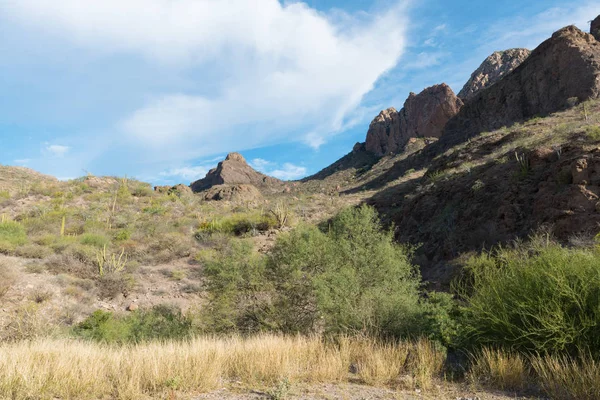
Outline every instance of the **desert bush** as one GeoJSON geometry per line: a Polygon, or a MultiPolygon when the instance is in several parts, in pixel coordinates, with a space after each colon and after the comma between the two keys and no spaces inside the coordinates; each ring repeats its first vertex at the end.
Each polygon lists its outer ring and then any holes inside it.
{"type": "Polygon", "coordinates": [[[101,249],[109,245],[110,245],[110,239],[103,234],[93,233],[86,233],[81,236],[79,240],[82,245],[92,246],[101,249]]]}
{"type": "Polygon", "coordinates": [[[109,312],[100,310],[95,312],[85,320],[76,326],[73,331],[75,335],[83,338],[106,343],[138,343],[153,340],[182,339],[190,336],[192,332],[192,319],[182,314],[180,310],[164,305],[158,305],[149,310],[143,310],[124,316],[119,317],[109,312]]]}
{"type": "Polygon", "coordinates": [[[0,261],[0,299],[5,296],[8,291],[16,281],[16,274],[12,266],[6,261],[0,261]]]}
{"type": "Polygon", "coordinates": [[[109,299],[114,298],[119,294],[127,295],[136,283],[132,275],[123,273],[110,273],[97,277],[96,283],[99,293],[99,297],[103,299],[109,299]]]}
{"type": "Polygon", "coordinates": [[[394,243],[392,231],[382,230],[374,209],[365,206],[343,211],[321,230],[317,227],[301,226],[279,237],[271,253],[266,258],[253,252],[250,243],[236,242],[219,252],[210,252],[204,255],[210,300],[207,314],[214,319],[212,327],[221,330],[273,330],[288,333],[324,332],[331,334],[363,332],[371,334],[395,337],[428,334],[438,340],[442,340],[442,328],[445,335],[450,335],[451,326],[448,307],[452,304],[451,298],[441,295],[433,303],[420,296],[418,272],[410,263],[410,250],[394,243]]]}
{"type": "Polygon", "coordinates": [[[600,317],[600,275],[598,271],[600,256],[598,249],[569,249],[553,243],[544,238],[534,238],[529,245],[521,245],[515,249],[502,249],[472,257],[467,263],[468,278],[457,286],[464,301],[462,339],[470,345],[487,345],[543,354],[553,354],[568,353],[574,356],[584,349],[600,356],[600,338],[597,334],[600,317]]]}
{"type": "Polygon", "coordinates": [[[53,254],[53,251],[47,247],[35,244],[28,244],[23,246],[18,247],[15,251],[15,255],[25,258],[36,259],[43,259],[53,254]]]}
{"type": "Polygon", "coordinates": [[[231,215],[223,217],[214,218],[209,221],[200,222],[196,235],[197,239],[201,239],[204,234],[225,233],[239,236],[244,234],[256,232],[263,232],[277,227],[279,223],[274,214],[252,213],[235,213],[231,215]]]}
{"type": "Polygon", "coordinates": [[[28,240],[24,227],[20,223],[8,220],[4,220],[0,222],[0,251],[6,252],[6,253],[14,251],[16,247],[26,244],[28,240]]]}
{"type": "Polygon", "coordinates": [[[364,206],[356,209],[347,209],[336,216],[323,231],[312,227],[299,228],[278,240],[269,259],[267,273],[271,281],[275,282],[276,290],[279,294],[275,299],[274,308],[282,325],[282,330],[290,332],[303,332],[315,330],[320,324],[326,332],[337,333],[367,330],[371,333],[398,336],[411,334],[421,314],[418,273],[409,260],[410,251],[394,243],[392,231],[382,230],[375,209],[364,206]]]}

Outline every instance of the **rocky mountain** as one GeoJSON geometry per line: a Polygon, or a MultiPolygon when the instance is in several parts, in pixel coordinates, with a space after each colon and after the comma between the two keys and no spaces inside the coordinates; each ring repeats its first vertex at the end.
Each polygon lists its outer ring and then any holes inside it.
{"type": "Polygon", "coordinates": [[[417,95],[411,92],[402,109],[398,113],[393,107],[383,111],[371,122],[366,139],[366,150],[376,155],[381,156],[402,150],[410,138],[440,137],[448,120],[457,114],[463,104],[462,100],[457,97],[449,86],[444,83],[427,88],[417,95]]]}
{"type": "Polygon", "coordinates": [[[521,48],[495,52],[484,60],[482,64],[472,74],[470,78],[459,93],[458,97],[462,99],[466,102],[472,98],[480,91],[492,85],[497,82],[520,65],[530,54],[530,50],[521,48]]]}
{"type": "Polygon", "coordinates": [[[478,133],[495,129],[535,116],[543,116],[565,108],[574,101],[581,101],[600,96],[600,43],[591,35],[583,32],[574,26],[569,26],[558,31],[534,50],[531,54],[519,67],[492,86],[475,94],[465,105],[456,116],[449,121],[444,131],[441,142],[446,146],[461,142],[478,133]]]}
{"type": "Polygon", "coordinates": [[[196,193],[204,191],[218,185],[232,185],[247,184],[259,187],[267,187],[275,185],[281,185],[281,181],[263,174],[255,170],[249,165],[241,154],[237,153],[229,153],[224,161],[220,162],[216,168],[210,170],[207,174],[205,178],[193,182],[190,186],[193,192],[196,193]]]}

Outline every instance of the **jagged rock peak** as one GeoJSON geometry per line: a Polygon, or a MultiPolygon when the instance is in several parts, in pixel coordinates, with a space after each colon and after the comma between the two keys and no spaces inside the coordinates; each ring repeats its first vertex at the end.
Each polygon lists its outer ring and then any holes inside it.
{"type": "Polygon", "coordinates": [[[520,65],[531,54],[530,50],[522,48],[516,48],[503,51],[499,51],[495,52],[486,58],[480,66],[472,74],[470,78],[457,96],[466,101],[474,97],[480,91],[492,85],[497,82],[520,65]]]}
{"type": "Polygon", "coordinates": [[[236,161],[246,163],[246,161],[244,157],[239,153],[235,152],[234,152],[227,154],[227,155],[225,159],[227,161],[236,161]]]}
{"type": "Polygon", "coordinates": [[[367,151],[380,156],[401,151],[411,137],[440,137],[448,120],[458,113],[464,102],[457,97],[449,86],[444,83],[427,88],[417,95],[411,92],[403,107],[398,113],[393,107],[384,110],[371,122],[367,136],[365,147],[367,151]]]}
{"type": "Polygon", "coordinates": [[[574,26],[568,26],[554,33],[551,38],[540,44],[522,64],[491,87],[476,94],[447,125],[441,141],[444,146],[455,144],[481,132],[493,130],[538,115],[544,115],[564,109],[574,97],[581,101],[600,97],[600,43],[591,35],[580,30],[574,26]]]}
{"type": "Polygon", "coordinates": [[[600,41],[600,15],[594,19],[591,23],[591,27],[590,31],[593,36],[594,36],[596,40],[600,41]]]}
{"type": "Polygon", "coordinates": [[[237,185],[244,184],[262,187],[281,184],[281,181],[263,174],[255,170],[249,165],[241,154],[237,153],[229,153],[225,159],[218,164],[216,168],[211,169],[207,174],[205,178],[193,182],[190,186],[193,192],[197,193],[211,188],[218,185],[237,185]]]}

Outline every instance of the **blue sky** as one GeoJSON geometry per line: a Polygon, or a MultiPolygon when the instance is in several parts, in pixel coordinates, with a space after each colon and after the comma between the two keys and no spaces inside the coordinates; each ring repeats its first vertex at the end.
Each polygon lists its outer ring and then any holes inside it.
{"type": "Polygon", "coordinates": [[[399,109],[410,92],[418,92],[428,86],[446,81],[457,93],[474,69],[493,51],[516,47],[534,48],[554,31],[571,23],[588,30],[588,22],[600,13],[600,3],[592,1],[512,0],[491,2],[458,0],[369,1],[312,0],[293,2],[269,0],[0,0],[0,164],[25,166],[65,179],[87,174],[131,176],[158,184],[188,182],[200,178],[228,152],[240,151],[256,168],[283,179],[296,179],[316,172],[350,151],[355,142],[364,141],[369,122],[381,109],[393,106],[399,109]]]}

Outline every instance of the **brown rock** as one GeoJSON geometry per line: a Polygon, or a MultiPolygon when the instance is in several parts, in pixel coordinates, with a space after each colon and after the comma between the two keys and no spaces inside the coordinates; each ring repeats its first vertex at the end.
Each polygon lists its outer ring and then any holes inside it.
{"type": "Polygon", "coordinates": [[[588,185],[590,177],[589,179],[588,159],[580,159],[573,162],[571,166],[572,180],[573,184],[580,185],[588,185]]]}
{"type": "Polygon", "coordinates": [[[405,103],[404,108],[397,112],[393,107],[383,111],[370,123],[365,146],[367,151],[380,156],[401,151],[407,143],[410,138],[421,137],[440,137],[448,120],[457,114],[463,104],[448,85],[442,84],[430,87],[418,94],[411,93],[405,103]]]}
{"type": "Polygon", "coordinates": [[[392,107],[382,111],[370,124],[365,143],[366,150],[377,155],[382,156],[391,152],[395,152],[403,146],[404,137],[401,130],[399,113],[392,107]]]}
{"type": "Polygon", "coordinates": [[[267,176],[255,170],[247,164],[242,155],[238,153],[229,153],[224,161],[220,162],[216,168],[210,170],[205,178],[199,180],[194,182],[190,185],[192,191],[196,193],[206,190],[218,185],[234,185],[245,184],[257,186],[272,186],[281,184],[280,180],[267,176]]]}
{"type": "Polygon", "coordinates": [[[569,26],[558,31],[550,38],[537,47],[521,65],[498,82],[485,90],[478,92],[446,126],[441,142],[445,147],[462,142],[468,138],[481,132],[493,130],[538,115],[545,115],[563,109],[567,106],[567,99],[576,97],[580,100],[600,97],[600,43],[589,34],[583,32],[574,26],[569,26]]]}
{"type": "Polygon", "coordinates": [[[594,36],[596,40],[600,41],[600,16],[597,16],[591,23],[591,27],[590,31],[593,36],[594,36]]]}
{"type": "Polygon", "coordinates": [[[222,201],[247,202],[256,202],[262,199],[262,194],[255,186],[247,184],[241,184],[237,185],[217,185],[208,189],[203,192],[205,200],[222,201]]]}
{"type": "Polygon", "coordinates": [[[138,310],[139,308],[138,304],[132,303],[127,306],[126,310],[131,312],[134,311],[138,310]]]}
{"type": "Polygon", "coordinates": [[[531,54],[531,50],[520,48],[503,51],[497,51],[485,59],[478,69],[474,71],[470,78],[459,93],[458,96],[465,101],[465,102],[474,97],[476,93],[494,84],[516,68],[531,54]]]}

